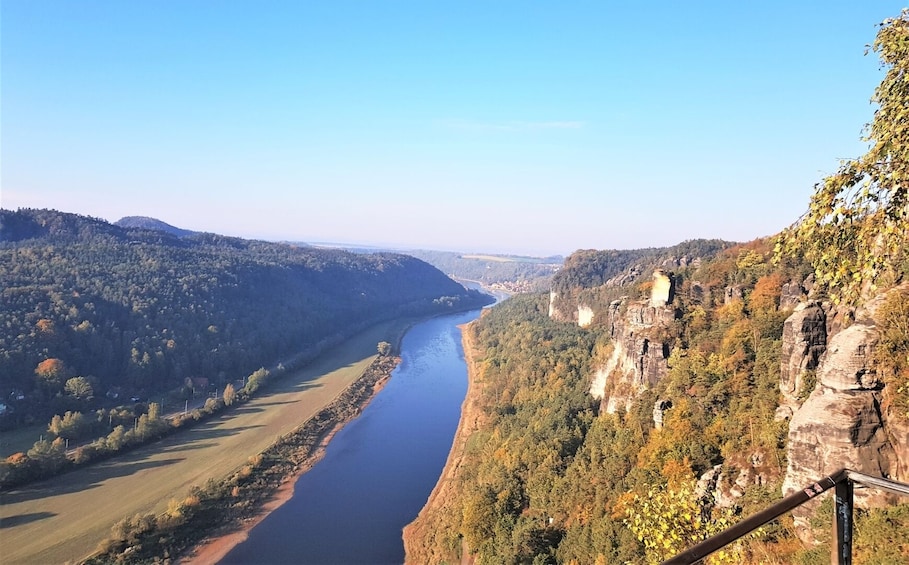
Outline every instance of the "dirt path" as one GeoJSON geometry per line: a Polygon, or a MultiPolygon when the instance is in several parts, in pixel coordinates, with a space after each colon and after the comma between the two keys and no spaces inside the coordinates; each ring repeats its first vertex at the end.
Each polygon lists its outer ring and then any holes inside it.
{"type": "Polygon", "coordinates": [[[208,479],[222,477],[242,466],[249,456],[260,452],[315,414],[360,376],[376,355],[376,344],[380,341],[393,341],[400,330],[390,324],[375,327],[328,351],[308,367],[283,379],[265,394],[218,418],[117,458],[68,473],[54,479],[0,495],[0,563],[58,563],[79,560],[91,554],[101,540],[107,537],[113,524],[127,516],[165,510],[170,499],[185,496],[191,486],[204,484],[208,479]]]}

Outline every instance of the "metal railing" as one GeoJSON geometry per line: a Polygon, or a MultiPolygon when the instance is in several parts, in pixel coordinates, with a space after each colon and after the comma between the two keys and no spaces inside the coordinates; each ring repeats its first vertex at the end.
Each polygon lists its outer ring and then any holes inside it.
{"type": "Polygon", "coordinates": [[[834,515],[834,532],[831,562],[840,565],[852,565],[853,515],[853,484],[858,483],[900,495],[909,496],[909,484],[872,476],[846,469],[842,469],[784,498],[768,508],[753,515],[665,561],[661,565],[688,565],[693,564],[791,510],[805,503],[831,488],[835,488],[834,515]]]}

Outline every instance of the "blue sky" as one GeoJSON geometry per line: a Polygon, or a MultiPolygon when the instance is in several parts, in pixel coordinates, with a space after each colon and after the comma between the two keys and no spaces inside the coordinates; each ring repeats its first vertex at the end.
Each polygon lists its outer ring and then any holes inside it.
{"type": "Polygon", "coordinates": [[[778,232],[805,211],[814,183],[835,170],[839,159],[863,153],[862,127],[874,114],[869,99],[882,74],[874,54],[864,55],[881,19],[897,16],[905,3],[888,1],[638,2],[378,1],[282,2],[1,0],[2,160],[2,207],[47,207],[114,220],[127,215],[153,216],[180,227],[255,238],[542,255],[567,254],[579,248],[627,248],[670,245],[691,238],[712,237],[744,241],[778,232]]]}

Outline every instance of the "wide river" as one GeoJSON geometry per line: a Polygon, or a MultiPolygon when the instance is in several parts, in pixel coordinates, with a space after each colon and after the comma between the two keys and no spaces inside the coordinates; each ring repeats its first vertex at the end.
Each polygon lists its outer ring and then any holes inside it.
{"type": "Polygon", "coordinates": [[[457,427],[467,387],[467,371],[458,326],[476,318],[480,313],[476,311],[431,319],[416,325],[404,335],[401,347],[402,361],[387,384],[360,415],[332,439],[322,460],[296,482],[293,497],[251,530],[248,540],[234,548],[221,562],[229,564],[269,563],[367,564],[402,563],[404,559],[402,528],[416,517],[441,474],[457,427]]]}

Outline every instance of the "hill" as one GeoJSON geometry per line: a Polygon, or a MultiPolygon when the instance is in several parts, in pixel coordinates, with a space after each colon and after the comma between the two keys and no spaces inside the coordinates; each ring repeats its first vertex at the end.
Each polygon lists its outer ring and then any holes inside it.
{"type": "MultiPolygon", "coordinates": [[[[909,347],[904,314],[909,306],[909,282],[869,300],[868,309],[849,310],[824,300],[806,264],[793,260],[774,265],[771,242],[760,240],[705,254],[695,261],[665,263],[666,255],[644,252],[580,252],[568,258],[550,293],[519,295],[493,308],[464,331],[471,372],[465,436],[458,439],[441,487],[444,491],[406,531],[407,562],[584,563],[660,562],[729,524],[844,466],[905,481],[909,453],[904,360],[909,347]],[[653,545],[647,540],[666,531],[665,544],[653,545]],[[638,260],[650,265],[638,273],[638,260]],[[610,264],[627,260],[625,269],[610,264]]],[[[828,525],[832,510],[809,507],[765,528],[762,536],[728,550],[728,563],[812,563],[808,555],[829,557],[827,548],[811,553],[812,521],[828,525]]],[[[879,540],[905,539],[909,510],[905,505],[882,511],[868,509],[895,501],[867,491],[858,498],[860,528],[857,553],[906,556],[906,545],[879,546],[879,540]]]]}
{"type": "Polygon", "coordinates": [[[468,254],[451,252],[424,250],[410,250],[406,253],[430,263],[447,274],[460,279],[477,281],[489,287],[501,289],[511,292],[520,292],[537,291],[548,288],[550,280],[562,265],[563,258],[559,256],[546,258],[504,255],[480,254],[468,254]]]}
{"type": "Polygon", "coordinates": [[[192,235],[198,232],[179,228],[157,219],[143,216],[129,216],[121,218],[113,224],[125,228],[133,228],[162,231],[178,237],[183,237],[192,235]]]}
{"type": "Polygon", "coordinates": [[[91,408],[103,397],[143,397],[176,387],[193,378],[222,384],[295,354],[311,352],[378,321],[481,305],[489,298],[466,289],[423,261],[402,254],[382,253],[364,255],[338,250],[316,249],[197,233],[180,237],[167,231],[117,226],[98,219],[50,210],[23,209],[14,212],[0,209],[0,278],[4,283],[0,298],[0,393],[5,408],[0,420],[7,427],[32,421],[45,421],[53,413],[91,408]]]}

